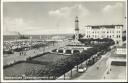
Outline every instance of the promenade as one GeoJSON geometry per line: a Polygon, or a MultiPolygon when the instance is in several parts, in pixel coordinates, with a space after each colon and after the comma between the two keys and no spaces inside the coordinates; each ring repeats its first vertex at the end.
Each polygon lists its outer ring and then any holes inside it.
{"type": "Polygon", "coordinates": [[[114,53],[114,48],[112,51],[108,52],[104,55],[103,55],[101,59],[93,65],[88,68],[86,72],[73,76],[71,80],[104,80],[105,78],[105,74],[107,70],[108,67],[107,62],[107,61],[112,54],[114,53]],[[99,69],[96,68],[99,67],[99,69]]]}

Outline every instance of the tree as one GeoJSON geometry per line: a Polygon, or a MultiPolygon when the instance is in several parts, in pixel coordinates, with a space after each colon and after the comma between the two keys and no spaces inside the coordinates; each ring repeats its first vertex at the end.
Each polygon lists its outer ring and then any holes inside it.
{"type": "MultiPolygon", "coordinates": [[[[79,39],[83,38],[85,36],[83,34],[79,34],[79,39]]],[[[75,35],[73,35],[72,38],[75,39],[75,35]]]]}
{"type": "Polygon", "coordinates": [[[115,44],[114,40],[107,38],[101,39],[97,38],[99,39],[95,39],[91,38],[92,39],[79,39],[80,42],[85,44],[86,45],[90,45],[91,46],[97,44],[103,43],[107,43],[111,45],[114,45],[115,44]],[[96,42],[98,43],[94,43],[94,41],[96,42]]]}

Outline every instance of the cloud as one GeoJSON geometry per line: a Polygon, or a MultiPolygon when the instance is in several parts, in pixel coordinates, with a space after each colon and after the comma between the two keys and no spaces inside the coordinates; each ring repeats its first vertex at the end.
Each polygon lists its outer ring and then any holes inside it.
{"type": "Polygon", "coordinates": [[[107,5],[102,9],[102,13],[107,14],[111,14],[114,13],[112,14],[118,13],[118,14],[123,12],[123,4],[121,3],[117,3],[113,5],[107,5]]]}
{"type": "MultiPolygon", "coordinates": [[[[85,26],[85,25],[89,25],[112,24],[120,24],[122,23],[124,19],[123,16],[124,8],[124,4],[115,2],[115,4],[104,4],[102,7],[104,8],[97,8],[100,6],[96,6],[100,4],[95,3],[97,4],[95,5],[89,5],[83,6],[85,5],[78,3],[80,4],[76,4],[69,6],[61,5],[61,7],[59,6],[55,6],[59,8],[51,10],[48,10],[51,9],[53,8],[46,8],[48,9],[45,13],[48,11],[48,14],[44,15],[37,15],[41,17],[37,17],[35,15],[37,14],[33,13],[30,14],[32,14],[30,18],[26,18],[29,16],[24,16],[29,14],[25,13],[23,16],[21,15],[20,14],[18,18],[17,14],[18,16],[19,12],[13,12],[14,16],[13,15],[12,17],[10,12],[7,13],[9,14],[6,14],[10,16],[5,16],[4,19],[4,34],[8,33],[8,35],[11,31],[11,34],[15,32],[27,33],[33,34],[54,33],[69,33],[74,31],[74,22],[75,16],[78,16],[79,18],[79,27],[81,28],[85,26]],[[36,19],[34,18],[36,17],[36,19]]],[[[34,11],[30,9],[31,12],[35,12],[35,11],[34,11]]],[[[39,12],[37,12],[35,13],[42,14],[39,12]]],[[[48,7],[50,7],[49,5],[48,7]]]]}
{"type": "Polygon", "coordinates": [[[64,29],[61,29],[59,28],[55,29],[57,27],[52,28],[54,29],[39,29],[41,30],[37,29],[39,30],[35,29],[37,30],[28,31],[32,34],[62,34],[73,33],[74,31],[75,30],[69,27],[66,29],[64,28],[66,27],[60,27],[64,29]]]}
{"type": "MultiPolygon", "coordinates": [[[[4,34],[8,34],[9,32],[9,34],[14,32],[17,31],[23,30],[22,29],[24,25],[25,27],[25,23],[24,23],[22,18],[15,18],[5,17],[3,21],[3,27],[4,25],[3,31],[4,29],[4,34]]],[[[14,33],[14,34],[15,34],[16,33],[14,33]]]]}
{"type": "Polygon", "coordinates": [[[3,34],[8,35],[6,34],[11,35],[9,34],[14,35],[16,35],[18,31],[19,32],[24,33],[28,32],[28,30],[32,30],[35,28],[30,25],[31,21],[26,21],[22,18],[14,18],[8,17],[4,17],[3,24],[3,34]]]}
{"type": "Polygon", "coordinates": [[[50,15],[48,16],[53,16],[51,18],[55,19],[56,26],[61,28],[62,29],[66,31],[61,31],[61,34],[63,32],[67,32],[71,31],[72,32],[71,30],[68,30],[69,28],[74,30],[74,21],[76,16],[80,17],[79,18],[79,20],[80,20],[84,19],[85,21],[85,17],[87,17],[90,13],[90,12],[86,7],[81,4],[75,4],[71,6],[62,7],[55,10],[49,10],[48,14],[50,15]],[[65,26],[64,27],[64,28],[61,27],[65,26]]]}
{"type": "Polygon", "coordinates": [[[110,5],[108,5],[104,7],[102,11],[103,12],[108,12],[110,9],[111,11],[113,7],[110,5]]]}
{"type": "Polygon", "coordinates": [[[123,3],[116,3],[112,5],[110,5],[110,4],[105,6],[102,10],[101,12],[104,18],[105,23],[112,24],[110,23],[114,24],[112,23],[117,24],[122,24],[125,16],[124,5],[123,3]],[[111,20],[111,21],[110,22],[110,20],[111,20]]]}
{"type": "Polygon", "coordinates": [[[54,10],[50,10],[49,13],[50,16],[65,17],[69,17],[80,16],[85,16],[89,14],[89,10],[82,5],[81,4],[77,4],[69,7],[65,7],[58,9],[54,10]]]}
{"type": "Polygon", "coordinates": [[[33,26],[30,20],[29,22],[27,19],[27,21],[22,18],[16,18],[8,17],[4,17],[3,24],[3,34],[6,35],[17,35],[18,33],[19,32],[23,34],[54,34],[58,33],[59,34],[63,32],[70,33],[72,29],[70,28],[66,28],[65,30],[65,26],[60,28],[56,27],[57,26],[52,26],[52,28],[48,28],[46,25],[46,27],[42,26],[33,26]]]}

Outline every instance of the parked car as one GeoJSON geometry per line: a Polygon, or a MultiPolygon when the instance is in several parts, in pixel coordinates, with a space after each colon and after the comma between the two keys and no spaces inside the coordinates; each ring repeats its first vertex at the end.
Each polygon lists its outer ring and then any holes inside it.
{"type": "Polygon", "coordinates": [[[79,73],[82,73],[86,71],[88,69],[85,67],[79,67],[78,70],[79,73]]]}

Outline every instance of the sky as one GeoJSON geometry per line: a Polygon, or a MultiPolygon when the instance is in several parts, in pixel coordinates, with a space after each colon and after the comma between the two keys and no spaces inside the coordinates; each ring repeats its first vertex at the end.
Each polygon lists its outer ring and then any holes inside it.
{"type": "Polygon", "coordinates": [[[123,2],[115,2],[117,1],[111,2],[89,2],[85,1],[87,2],[4,2],[3,5],[3,34],[6,35],[13,35],[18,33],[16,32],[19,32],[23,34],[35,34],[39,35],[44,34],[61,34],[74,33],[75,24],[74,23],[75,17],[78,16],[79,22],[79,28],[81,29],[85,27],[83,26],[90,25],[101,25],[106,24],[104,25],[119,24],[124,24],[125,20],[124,18],[125,16],[125,3],[123,2]]]}

